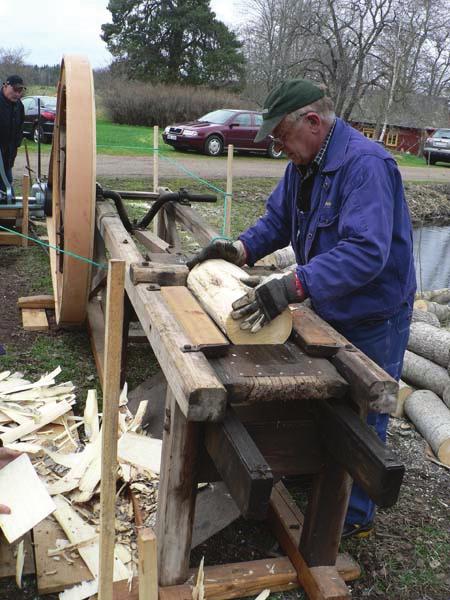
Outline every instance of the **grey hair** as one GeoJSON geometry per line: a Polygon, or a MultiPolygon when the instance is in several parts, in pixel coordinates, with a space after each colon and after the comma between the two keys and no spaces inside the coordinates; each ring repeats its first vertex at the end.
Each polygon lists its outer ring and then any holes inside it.
{"type": "Polygon", "coordinates": [[[308,105],[296,110],[288,115],[288,119],[292,122],[298,121],[305,112],[316,112],[326,123],[331,125],[335,117],[335,113],[333,103],[330,97],[325,96],[320,99],[308,105]]]}

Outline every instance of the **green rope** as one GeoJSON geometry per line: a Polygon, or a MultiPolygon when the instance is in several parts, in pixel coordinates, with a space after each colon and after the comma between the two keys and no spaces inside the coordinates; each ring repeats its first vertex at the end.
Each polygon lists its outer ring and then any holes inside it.
{"type": "Polygon", "coordinates": [[[0,229],[26,239],[30,241],[34,242],[42,246],[52,249],[77,259],[90,264],[99,268],[107,270],[107,265],[105,264],[98,263],[87,258],[79,255],[70,251],[61,249],[57,246],[44,242],[41,240],[25,235],[14,230],[8,228],[4,226],[0,225],[0,229]]]}

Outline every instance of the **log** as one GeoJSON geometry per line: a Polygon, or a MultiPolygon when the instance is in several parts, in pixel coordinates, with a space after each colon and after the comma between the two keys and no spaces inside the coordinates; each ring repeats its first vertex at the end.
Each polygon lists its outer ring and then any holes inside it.
{"type": "Polygon", "coordinates": [[[235,345],[250,344],[283,344],[288,338],[292,329],[292,318],[289,308],[255,334],[240,329],[240,321],[235,320],[231,317],[232,303],[249,291],[249,287],[242,283],[241,278],[246,277],[246,272],[233,264],[220,259],[206,261],[193,268],[188,277],[187,285],[204,309],[208,313],[218,326],[235,345]]]}
{"type": "Polygon", "coordinates": [[[450,361],[450,332],[443,329],[439,329],[425,323],[416,322],[411,324],[410,334],[407,349],[434,362],[447,369],[450,361]]]}
{"type": "Polygon", "coordinates": [[[447,407],[450,408],[450,384],[448,385],[447,385],[443,392],[442,397],[443,400],[447,407]]]}
{"type": "Polygon", "coordinates": [[[426,312],[428,311],[414,309],[412,315],[412,322],[423,322],[427,323],[436,327],[440,327],[441,325],[439,320],[435,314],[431,312],[426,312]]]}
{"type": "Polygon", "coordinates": [[[404,405],[405,401],[414,390],[414,388],[402,380],[399,380],[399,390],[397,396],[397,405],[395,411],[391,412],[391,416],[397,418],[404,418],[404,405]]]}
{"type": "Polygon", "coordinates": [[[405,411],[408,417],[414,424],[418,430],[430,445],[433,451],[441,462],[450,467],[450,411],[436,394],[428,390],[417,390],[406,399],[405,406],[405,411]]]}
{"type": "Polygon", "coordinates": [[[296,263],[296,259],[295,254],[293,249],[290,245],[286,247],[276,251],[259,260],[256,264],[258,266],[266,266],[271,267],[273,266],[281,270],[290,266],[296,263]]]}
{"type": "Polygon", "coordinates": [[[416,293],[416,299],[423,299],[445,304],[450,302],[450,288],[442,288],[441,289],[425,291],[416,293]]]}
{"type": "Polygon", "coordinates": [[[450,319],[450,306],[432,301],[421,299],[414,302],[414,309],[434,314],[438,319],[440,323],[447,323],[450,319]]]}
{"type": "Polygon", "coordinates": [[[450,383],[450,378],[446,369],[425,358],[407,350],[405,353],[402,373],[402,377],[408,382],[420,389],[430,390],[442,398],[445,389],[450,383]]]}

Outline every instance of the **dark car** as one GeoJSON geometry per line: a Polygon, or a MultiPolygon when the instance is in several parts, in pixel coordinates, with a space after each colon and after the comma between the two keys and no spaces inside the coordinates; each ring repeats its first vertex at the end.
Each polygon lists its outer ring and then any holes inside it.
{"type": "Polygon", "coordinates": [[[24,130],[24,135],[32,139],[37,142],[40,136],[40,141],[50,143],[52,139],[55,119],[56,115],[56,97],[46,96],[25,96],[22,100],[25,109],[24,130]],[[38,116],[38,99],[40,99],[40,122],[38,116]]]}
{"type": "Polygon", "coordinates": [[[272,140],[268,136],[261,142],[255,143],[254,139],[262,122],[262,116],[260,112],[229,109],[221,109],[209,113],[194,121],[169,126],[165,128],[162,136],[165,143],[170,145],[177,149],[191,149],[203,152],[211,156],[219,156],[229,144],[233,144],[236,150],[262,152],[273,158],[279,158],[283,155],[281,151],[276,151],[272,140]]]}
{"type": "Polygon", "coordinates": [[[426,140],[424,150],[424,156],[427,162],[428,163],[434,165],[437,161],[450,162],[450,129],[442,128],[436,130],[431,137],[426,140]]]}

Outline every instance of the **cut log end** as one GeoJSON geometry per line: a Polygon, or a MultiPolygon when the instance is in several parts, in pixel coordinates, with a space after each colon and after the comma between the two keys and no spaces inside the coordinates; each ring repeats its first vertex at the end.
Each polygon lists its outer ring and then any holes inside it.
{"type": "Polygon", "coordinates": [[[439,461],[448,466],[450,466],[450,438],[443,443],[442,444],[439,449],[437,454],[439,461]]]}
{"type": "Polygon", "coordinates": [[[286,309],[283,313],[266,325],[259,331],[254,334],[240,328],[241,321],[236,320],[229,316],[226,321],[226,335],[234,345],[250,345],[273,344],[282,344],[288,339],[292,329],[292,316],[290,310],[286,309]]]}

